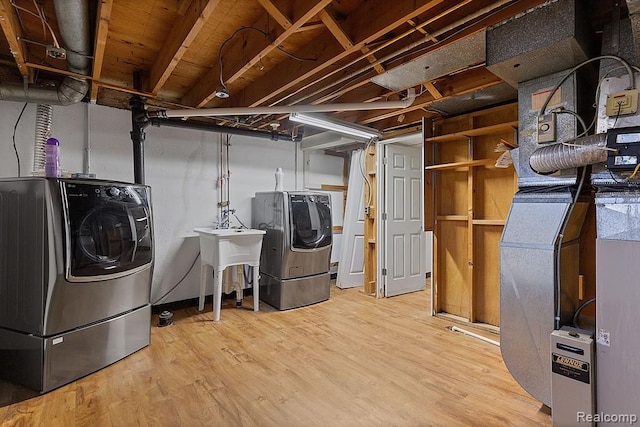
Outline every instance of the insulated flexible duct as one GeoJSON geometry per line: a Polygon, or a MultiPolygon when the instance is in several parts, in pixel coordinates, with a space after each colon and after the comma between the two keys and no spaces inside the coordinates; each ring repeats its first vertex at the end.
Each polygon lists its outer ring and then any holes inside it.
{"type": "Polygon", "coordinates": [[[44,104],[38,104],[36,113],[35,134],[33,166],[33,172],[36,173],[43,172],[45,167],[45,149],[46,141],[51,135],[52,115],[53,109],[52,105],[44,104]]]}
{"type": "Polygon", "coordinates": [[[530,166],[536,173],[551,173],[560,170],[575,168],[603,162],[607,161],[607,150],[606,146],[607,136],[606,132],[580,138],[566,142],[545,146],[534,151],[529,160],[530,166]]]}

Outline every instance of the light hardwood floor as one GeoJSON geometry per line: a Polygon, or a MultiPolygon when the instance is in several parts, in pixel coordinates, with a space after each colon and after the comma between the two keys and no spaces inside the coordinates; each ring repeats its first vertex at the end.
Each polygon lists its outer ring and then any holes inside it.
{"type": "Polygon", "coordinates": [[[12,403],[27,396],[24,389],[0,381],[0,425],[93,426],[179,426],[460,426],[464,425],[489,426],[551,426],[550,417],[540,410],[541,405],[520,388],[504,366],[497,346],[445,329],[452,323],[428,315],[429,293],[424,291],[377,301],[357,289],[343,290],[332,288],[330,301],[281,313],[263,303],[259,313],[250,312],[251,298],[245,298],[244,309],[231,308],[235,301],[225,302],[219,323],[212,323],[211,304],[201,313],[195,308],[176,311],[174,325],[158,329],[154,315],[150,346],[109,367],[47,394],[12,403]]]}

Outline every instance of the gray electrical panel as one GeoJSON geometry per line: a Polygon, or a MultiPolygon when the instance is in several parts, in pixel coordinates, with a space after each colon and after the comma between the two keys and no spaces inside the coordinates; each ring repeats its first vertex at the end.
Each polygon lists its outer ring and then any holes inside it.
{"type": "Polygon", "coordinates": [[[594,425],[595,406],[594,361],[594,343],[591,332],[567,327],[553,331],[551,335],[551,360],[552,372],[551,376],[552,398],[552,418],[554,426],[561,427],[594,425]]]}

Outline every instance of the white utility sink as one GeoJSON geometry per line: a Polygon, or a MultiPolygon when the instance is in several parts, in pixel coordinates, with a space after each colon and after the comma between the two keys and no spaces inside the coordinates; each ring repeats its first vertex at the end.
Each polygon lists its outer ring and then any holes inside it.
{"type": "Polygon", "coordinates": [[[204,302],[206,279],[213,269],[215,274],[213,295],[214,299],[213,303],[214,321],[219,321],[222,290],[222,273],[226,267],[241,264],[247,264],[253,267],[253,289],[254,311],[259,311],[259,262],[263,236],[266,232],[262,230],[248,229],[229,229],[197,228],[193,230],[198,233],[200,239],[201,265],[201,279],[199,301],[199,309],[204,310],[204,302]]]}

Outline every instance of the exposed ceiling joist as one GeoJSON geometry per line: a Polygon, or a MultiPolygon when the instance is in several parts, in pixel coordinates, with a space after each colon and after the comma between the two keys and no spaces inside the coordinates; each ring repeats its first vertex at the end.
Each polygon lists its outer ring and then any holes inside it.
{"type": "Polygon", "coordinates": [[[26,49],[20,24],[14,8],[10,0],[0,0],[0,25],[9,45],[11,53],[15,61],[21,75],[29,81],[32,81],[29,69],[26,65],[27,60],[26,49]]]}
{"type": "Polygon", "coordinates": [[[191,2],[182,19],[176,21],[166,38],[166,42],[164,47],[159,53],[149,72],[149,91],[154,94],[158,92],[168,79],[183,56],[203,27],[218,5],[221,0],[196,0],[191,2]]]}
{"type": "MultiPolygon", "coordinates": [[[[496,87],[500,80],[487,72],[482,59],[455,67],[443,65],[439,68],[432,66],[440,49],[462,47],[461,39],[543,4],[546,0],[394,0],[392,7],[387,0],[155,0],[151,2],[133,2],[129,0],[98,0],[89,23],[94,36],[93,67],[90,77],[70,72],[64,61],[51,54],[52,36],[60,33],[53,0],[37,0],[38,10],[33,12],[34,0],[0,0],[0,15],[10,17],[0,22],[6,41],[0,35],[0,66],[4,67],[3,82],[18,83],[33,76],[37,83],[58,84],[65,75],[92,80],[90,99],[99,104],[128,108],[128,99],[133,93],[145,97],[149,108],[179,109],[290,106],[376,102],[399,98],[406,87],[422,87],[420,96],[409,109],[393,111],[337,113],[341,118],[372,125],[379,129],[402,129],[422,117],[440,114],[456,114],[458,105],[473,108],[481,99],[495,99],[502,95],[496,87]],[[221,100],[215,96],[222,85],[232,96],[221,100]],[[399,83],[391,87],[384,76],[400,76],[399,83]],[[426,65],[415,70],[407,65],[420,64],[423,59],[426,65]],[[414,79],[402,79],[402,72],[410,74],[414,79]]],[[[280,131],[292,129],[284,114],[265,114],[223,118],[215,117],[206,120],[232,122],[234,126],[255,129],[267,127],[274,120],[281,120],[280,131]]],[[[594,0],[586,0],[596,16],[591,16],[591,24],[601,30],[607,18],[613,16],[613,6],[594,0]]]]}
{"type": "Polygon", "coordinates": [[[310,51],[320,52],[317,64],[295,64],[285,63],[273,68],[264,78],[265,84],[256,90],[254,95],[245,102],[251,106],[260,105],[287,91],[347,58],[357,52],[363,47],[383,37],[407,21],[442,3],[445,0],[432,0],[419,7],[413,8],[414,2],[403,1],[401,7],[389,8],[387,0],[373,0],[364,4],[371,12],[370,14],[362,13],[351,15],[344,21],[344,27],[351,29],[350,33],[354,34],[354,46],[350,49],[340,52],[337,47],[331,48],[320,40],[312,46],[308,46],[310,51]]]}
{"type": "Polygon", "coordinates": [[[271,17],[275,19],[278,24],[285,30],[287,30],[293,26],[293,23],[269,0],[258,0],[258,2],[267,12],[271,17]]]}
{"type": "MultiPolygon", "coordinates": [[[[282,44],[288,38],[326,6],[332,0],[321,0],[304,11],[300,18],[293,22],[291,26],[283,31],[279,29],[273,29],[272,34],[268,34],[269,40],[274,36],[272,42],[268,43],[266,47],[260,48],[265,43],[257,43],[247,44],[241,47],[237,41],[234,45],[237,49],[241,49],[244,53],[243,55],[236,55],[229,59],[220,61],[225,71],[222,77],[225,85],[231,85],[241,78],[245,73],[282,44]],[[245,57],[251,58],[246,62],[245,57]]],[[[191,89],[185,98],[184,103],[198,107],[202,107],[215,98],[216,90],[220,84],[220,70],[214,68],[200,81],[204,84],[197,85],[191,89]]],[[[266,20],[264,23],[253,24],[252,28],[266,28],[266,20]]],[[[220,52],[222,56],[226,52],[220,52]]],[[[229,50],[234,51],[230,46],[229,50]]]]}
{"type": "Polygon", "coordinates": [[[95,34],[94,47],[92,74],[93,83],[91,87],[90,98],[91,102],[95,103],[97,99],[99,85],[97,83],[100,79],[102,71],[106,44],[107,40],[109,24],[113,5],[113,0],[101,0],[98,4],[97,18],[95,34]]]}
{"type": "MultiPolygon", "coordinates": [[[[353,43],[344,31],[341,29],[339,24],[327,10],[322,10],[319,14],[322,21],[327,27],[332,34],[345,50],[353,49],[353,43]]],[[[367,59],[374,64],[377,60],[373,54],[368,54],[369,50],[365,45],[359,50],[366,55],[367,59]]],[[[383,73],[384,69],[381,64],[376,63],[374,67],[378,73],[383,73]]]]}

